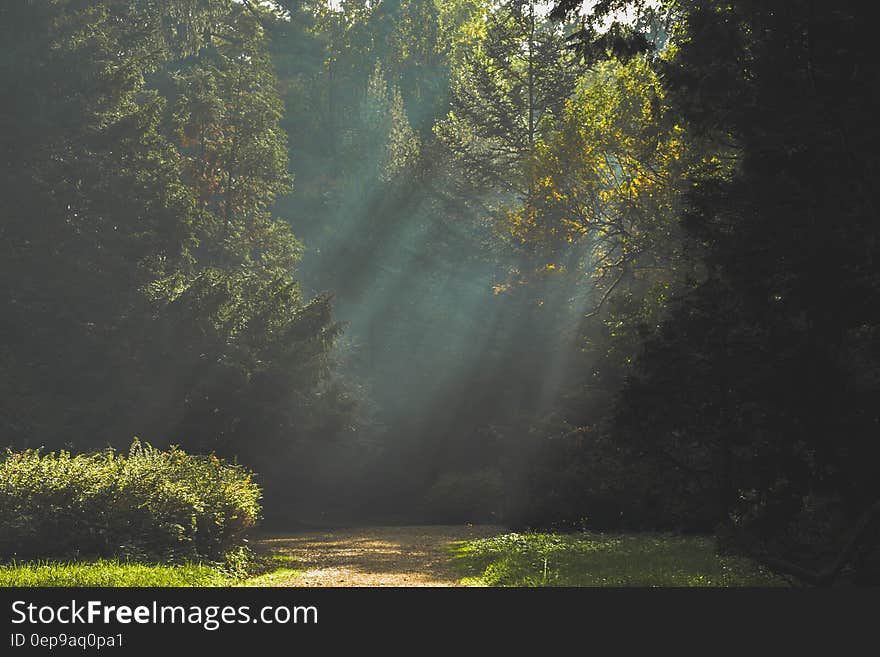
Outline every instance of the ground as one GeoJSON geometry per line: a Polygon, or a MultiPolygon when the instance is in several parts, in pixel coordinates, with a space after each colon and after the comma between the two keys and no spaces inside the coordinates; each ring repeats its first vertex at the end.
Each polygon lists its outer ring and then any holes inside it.
{"type": "Polygon", "coordinates": [[[225,563],[140,563],[116,560],[44,561],[0,563],[0,586],[215,586],[310,587],[527,586],[777,586],[789,583],[745,558],[719,552],[713,537],[649,532],[623,533],[582,532],[575,534],[515,533],[493,525],[387,526],[316,530],[263,536],[254,541],[256,558],[238,559],[239,552],[231,552],[225,563]]]}
{"type": "Polygon", "coordinates": [[[299,572],[281,580],[275,578],[271,585],[304,587],[335,586],[460,586],[461,574],[454,569],[447,548],[451,543],[496,535],[505,531],[500,527],[488,525],[429,526],[375,527],[326,530],[263,537],[258,543],[260,547],[296,561],[299,572]]]}

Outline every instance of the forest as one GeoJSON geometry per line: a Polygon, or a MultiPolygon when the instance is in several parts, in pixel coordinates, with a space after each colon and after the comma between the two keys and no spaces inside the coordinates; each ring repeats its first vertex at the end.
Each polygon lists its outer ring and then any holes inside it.
{"type": "MultiPolygon", "coordinates": [[[[541,541],[543,581],[548,580],[548,553],[588,536],[622,536],[623,544],[651,534],[743,560],[791,584],[880,585],[880,271],[878,71],[869,64],[874,29],[862,2],[666,0],[19,0],[0,4],[0,446],[0,561],[18,559],[137,559],[244,558],[240,540],[256,524],[274,531],[355,526],[492,525],[541,541]]],[[[478,536],[463,550],[507,551],[507,539],[478,536]]]]}

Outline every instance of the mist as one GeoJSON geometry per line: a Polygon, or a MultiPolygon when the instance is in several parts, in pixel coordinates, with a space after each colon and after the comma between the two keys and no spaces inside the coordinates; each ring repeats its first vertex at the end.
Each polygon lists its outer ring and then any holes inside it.
{"type": "MultiPolygon", "coordinates": [[[[281,83],[290,85],[286,121],[295,191],[278,202],[277,212],[289,220],[305,251],[296,271],[308,295],[329,294],[343,334],[335,354],[342,377],[356,385],[360,411],[359,424],[316,449],[302,478],[317,488],[302,496],[296,512],[316,522],[327,515],[425,520],[440,512],[465,517],[469,509],[431,509],[425,495],[438,481],[455,475],[484,477],[486,489],[467,494],[486,498],[483,518],[500,517],[503,492],[495,489],[508,454],[526,428],[553,408],[572,366],[577,330],[590,303],[589,246],[580,242],[554,252],[549,262],[569,265],[525,282],[535,266],[535,253],[524,252],[502,233],[506,209],[522,203],[525,195],[515,191],[526,151],[515,128],[501,137],[510,148],[506,184],[481,185],[469,179],[436,127],[454,111],[458,67],[479,44],[444,42],[452,30],[462,30],[467,23],[492,21],[490,5],[469,7],[470,14],[426,2],[382,2],[375,7],[316,9],[306,36],[319,44],[311,67],[287,55],[288,40],[272,43],[281,83]]],[[[567,93],[564,83],[554,98],[532,99],[535,106],[512,109],[511,120],[528,120],[528,111],[545,113],[567,93]]],[[[546,18],[546,11],[535,11],[541,28],[558,40],[563,30],[546,18]]]]}

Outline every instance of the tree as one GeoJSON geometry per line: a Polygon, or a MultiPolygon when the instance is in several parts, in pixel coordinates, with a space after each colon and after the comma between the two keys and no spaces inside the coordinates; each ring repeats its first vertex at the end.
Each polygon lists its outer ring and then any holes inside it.
{"type": "Polygon", "coordinates": [[[540,15],[539,3],[528,0],[511,0],[494,7],[478,18],[486,22],[473,49],[465,51],[453,75],[449,114],[435,129],[441,141],[452,154],[465,179],[475,188],[521,197],[528,193],[523,176],[523,163],[541,137],[562,114],[565,102],[573,91],[578,72],[571,55],[564,49],[564,34],[561,27],[540,15]]]}
{"type": "Polygon", "coordinates": [[[269,212],[275,196],[289,187],[284,136],[277,126],[281,109],[266,51],[261,17],[250,5],[221,1],[207,3],[169,2],[158,12],[155,6],[105,0],[85,4],[62,0],[49,3],[20,3],[0,9],[5,54],[0,77],[13,93],[0,111],[2,159],[6,172],[2,202],[3,252],[3,381],[14,382],[15,393],[4,400],[0,416],[7,439],[14,444],[85,447],[129,443],[131,435],[239,456],[253,465],[276,464],[272,476],[291,464],[298,441],[347,428],[345,395],[333,386],[329,350],[339,330],[330,317],[329,299],[304,300],[292,271],[301,248],[288,227],[269,212]]]}
{"type": "MultiPolygon", "coordinates": [[[[672,460],[668,473],[685,485],[689,513],[721,522],[732,542],[788,573],[814,583],[829,583],[845,575],[863,581],[877,581],[877,484],[868,464],[875,463],[876,398],[878,289],[875,266],[877,190],[871,181],[877,166],[877,127],[868,108],[879,83],[875,71],[860,64],[870,51],[870,28],[860,4],[796,2],[781,8],[747,0],[733,3],[676,2],[672,10],[679,16],[672,58],[658,63],[672,103],[690,131],[712,139],[719,149],[737,153],[735,168],[693,178],[684,215],[687,230],[706,247],[705,278],[679,297],[661,332],[646,344],[637,372],[624,391],[617,421],[618,431],[645,453],[672,460]]],[[[657,487],[655,495],[668,495],[669,488],[657,487]]]]}
{"type": "Polygon", "coordinates": [[[681,208],[679,182],[687,171],[706,164],[669,111],[659,79],[644,59],[635,59],[626,64],[603,64],[584,77],[553,130],[538,142],[526,166],[529,193],[521,207],[508,211],[507,228],[516,241],[543,255],[542,268],[565,269],[567,263],[554,260],[576,248],[581,256],[567,276],[590,278],[592,302],[581,310],[595,317],[615,291],[628,291],[642,299],[653,286],[657,294],[688,274],[681,252],[683,245],[676,218],[681,208]]]}

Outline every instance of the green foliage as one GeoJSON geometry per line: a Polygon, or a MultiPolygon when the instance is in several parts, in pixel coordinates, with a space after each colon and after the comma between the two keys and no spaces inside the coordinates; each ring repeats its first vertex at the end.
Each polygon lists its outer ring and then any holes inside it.
{"type": "Polygon", "coordinates": [[[521,271],[521,282],[538,287],[556,278],[555,286],[570,289],[564,300],[579,314],[583,350],[606,360],[605,366],[626,368],[640,346],[645,328],[655,326],[665,311],[667,299],[683,288],[687,279],[694,277],[699,250],[693,240],[688,241],[679,224],[684,182],[691,171],[703,166],[703,150],[676,124],[660,80],[648,61],[638,57],[627,64],[604,63],[583,76],[554,126],[537,143],[525,164],[529,191],[520,206],[509,209],[500,227],[515,246],[531,255],[531,271],[521,271]]]}
{"type": "Polygon", "coordinates": [[[662,534],[514,534],[453,544],[451,550],[454,561],[471,584],[495,586],[647,586],[711,587],[734,586],[779,586],[785,583],[744,558],[718,555],[711,538],[662,534]]]}
{"type": "Polygon", "coordinates": [[[453,71],[449,113],[433,129],[454,160],[471,193],[509,196],[527,194],[529,184],[524,180],[523,163],[537,142],[562,114],[566,100],[573,91],[579,70],[564,46],[564,33],[560,26],[541,16],[539,3],[529,0],[510,0],[492,7],[481,20],[486,24],[453,71]]]}
{"type": "MultiPolygon", "coordinates": [[[[152,556],[177,559],[198,557],[218,558],[241,542],[260,517],[260,491],[247,470],[212,456],[193,456],[173,447],[165,452],[135,441],[126,457],[110,449],[98,453],[73,455],[65,451],[42,454],[37,450],[7,451],[0,465],[0,524],[5,528],[0,539],[0,553],[6,558],[22,559],[79,556],[121,556],[141,558],[152,556]]],[[[240,567],[245,554],[233,553],[233,566],[240,567]]]]}
{"type": "MultiPolygon", "coordinates": [[[[880,489],[872,466],[877,460],[878,336],[880,299],[876,262],[878,192],[873,176],[878,166],[878,123],[869,108],[880,84],[875,70],[861,66],[872,51],[873,30],[863,3],[789,2],[782,11],[758,1],[714,2],[682,0],[662,4],[676,18],[667,52],[651,61],[663,82],[666,104],[687,132],[709,150],[699,165],[685,172],[687,186],[676,193],[682,228],[699,252],[686,254],[699,273],[664,301],[665,310],[651,330],[643,332],[641,347],[620,395],[609,431],[634,468],[646,463],[646,496],[657,522],[675,524],[685,516],[706,529],[722,524],[725,540],[810,583],[828,584],[841,580],[876,584],[880,549],[880,489]]],[[[646,2],[610,0],[588,10],[587,21],[593,28],[623,9],[639,12],[646,2]]],[[[559,13],[576,9],[578,3],[561,0],[559,13]]]]}
{"type": "Polygon", "coordinates": [[[329,295],[306,299],[293,272],[303,248],[286,222],[271,213],[276,197],[290,189],[286,137],[279,123],[283,111],[266,43],[264,15],[232,0],[149,2],[58,0],[0,6],[0,82],[12,99],[0,108],[0,158],[4,163],[0,213],[2,217],[0,347],[0,422],[4,444],[31,448],[40,435],[50,449],[88,450],[139,435],[160,446],[179,439],[187,449],[235,457],[272,475],[295,462],[297,448],[307,441],[349,430],[351,402],[334,377],[330,351],[340,329],[332,319],[329,295]]]}
{"type": "Polygon", "coordinates": [[[503,505],[504,488],[501,473],[493,468],[469,472],[446,472],[438,477],[425,494],[424,504],[426,516],[438,521],[453,522],[473,522],[498,521],[503,505]]]}

